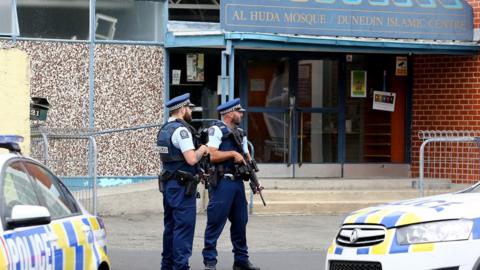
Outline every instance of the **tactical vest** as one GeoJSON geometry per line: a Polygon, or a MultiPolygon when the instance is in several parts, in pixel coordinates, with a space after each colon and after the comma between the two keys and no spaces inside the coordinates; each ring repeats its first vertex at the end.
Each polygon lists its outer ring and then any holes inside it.
{"type": "MultiPolygon", "coordinates": [[[[239,148],[231,134],[232,132],[229,127],[227,127],[225,123],[224,123],[220,121],[213,125],[219,127],[222,133],[222,141],[220,145],[218,150],[221,151],[235,151],[241,154],[243,153],[243,149],[239,148]]],[[[225,172],[233,172],[235,168],[235,164],[233,159],[230,159],[220,163],[219,164],[223,165],[225,172]]],[[[239,130],[242,137],[242,140],[245,135],[242,129],[239,129],[239,130]]]]}
{"type": "Polygon", "coordinates": [[[179,119],[169,122],[162,126],[158,133],[157,138],[157,145],[159,148],[160,153],[160,157],[163,166],[163,170],[173,173],[179,170],[191,173],[194,176],[197,172],[196,166],[192,166],[187,163],[180,149],[176,148],[173,144],[171,139],[173,134],[176,129],[182,127],[186,127],[179,119]]]}

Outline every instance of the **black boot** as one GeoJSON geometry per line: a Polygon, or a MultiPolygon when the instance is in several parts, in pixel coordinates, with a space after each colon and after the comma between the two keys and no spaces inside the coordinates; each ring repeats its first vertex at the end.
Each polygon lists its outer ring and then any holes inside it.
{"type": "Polygon", "coordinates": [[[216,270],[216,265],[212,264],[206,264],[205,266],[205,270],[216,270]]]}
{"type": "Polygon", "coordinates": [[[236,261],[233,265],[233,270],[260,270],[260,268],[259,267],[255,267],[250,261],[245,262],[247,263],[236,263],[236,261]]]}

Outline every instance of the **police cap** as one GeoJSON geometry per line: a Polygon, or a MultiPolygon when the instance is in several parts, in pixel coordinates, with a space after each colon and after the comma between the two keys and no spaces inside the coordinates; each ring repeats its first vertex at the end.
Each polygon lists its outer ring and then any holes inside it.
{"type": "Polygon", "coordinates": [[[237,98],[236,99],[223,103],[217,107],[217,111],[222,115],[233,111],[238,111],[243,112],[246,110],[241,106],[240,101],[240,100],[241,99],[237,98]]]}
{"type": "Polygon", "coordinates": [[[164,105],[172,111],[180,108],[184,106],[188,106],[192,107],[196,106],[194,104],[190,102],[190,94],[188,93],[181,95],[171,99],[164,105]]]}

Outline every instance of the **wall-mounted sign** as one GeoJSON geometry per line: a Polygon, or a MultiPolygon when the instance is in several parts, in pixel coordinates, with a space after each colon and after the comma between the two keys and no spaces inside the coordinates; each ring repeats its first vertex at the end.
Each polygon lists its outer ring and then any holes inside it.
{"type": "Polygon", "coordinates": [[[367,81],[367,73],[366,71],[358,70],[352,70],[351,73],[351,97],[366,97],[367,81]]]}
{"type": "Polygon", "coordinates": [[[204,80],[204,54],[200,53],[196,54],[188,54],[186,55],[187,67],[187,82],[203,82],[204,80]]]}
{"type": "Polygon", "coordinates": [[[180,84],[181,76],[181,70],[174,70],[176,69],[172,70],[172,84],[175,85],[176,85],[180,84]]]}
{"type": "Polygon", "coordinates": [[[403,56],[397,56],[396,58],[396,62],[395,75],[398,76],[407,76],[408,74],[407,61],[407,57],[403,56]]]}
{"type": "Polygon", "coordinates": [[[471,6],[464,0],[420,0],[416,1],[406,0],[311,0],[221,0],[221,26],[228,31],[295,34],[366,37],[431,39],[440,40],[473,40],[473,14],[471,6]]]}
{"type": "Polygon", "coordinates": [[[373,102],[373,109],[378,110],[380,110],[394,112],[395,104],[396,93],[381,91],[374,91],[373,102]]]}

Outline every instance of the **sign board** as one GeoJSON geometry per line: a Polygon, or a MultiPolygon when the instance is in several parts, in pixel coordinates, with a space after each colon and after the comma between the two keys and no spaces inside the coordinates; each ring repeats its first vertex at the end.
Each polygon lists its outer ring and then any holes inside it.
{"type": "Polygon", "coordinates": [[[397,56],[396,58],[396,62],[395,75],[398,76],[407,76],[408,74],[408,62],[407,57],[403,56],[397,56]]]}
{"type": "Polygon", "coordinates": [[[351,73],[351,97],[366,97],[367,85],[367,72],[362,70],[352,70],[351,73]]]}
{"type": "Polygon", "coordinates": [[[381,91],[374,91],[373,100],[373,109],[378,110],[380,110],[394,112],[396,93],[381,91]]]}
{"type": "Polygon", "coordinates": [[[264,33],[293,34],[363,37],[386,38],[404,38],[473,41],[473,14],[471,6],[464,0],[420,0],[416,1],[406,0],[312,0],[221,0],[221,21],[222,29],[229,31],[264,33]]]}

